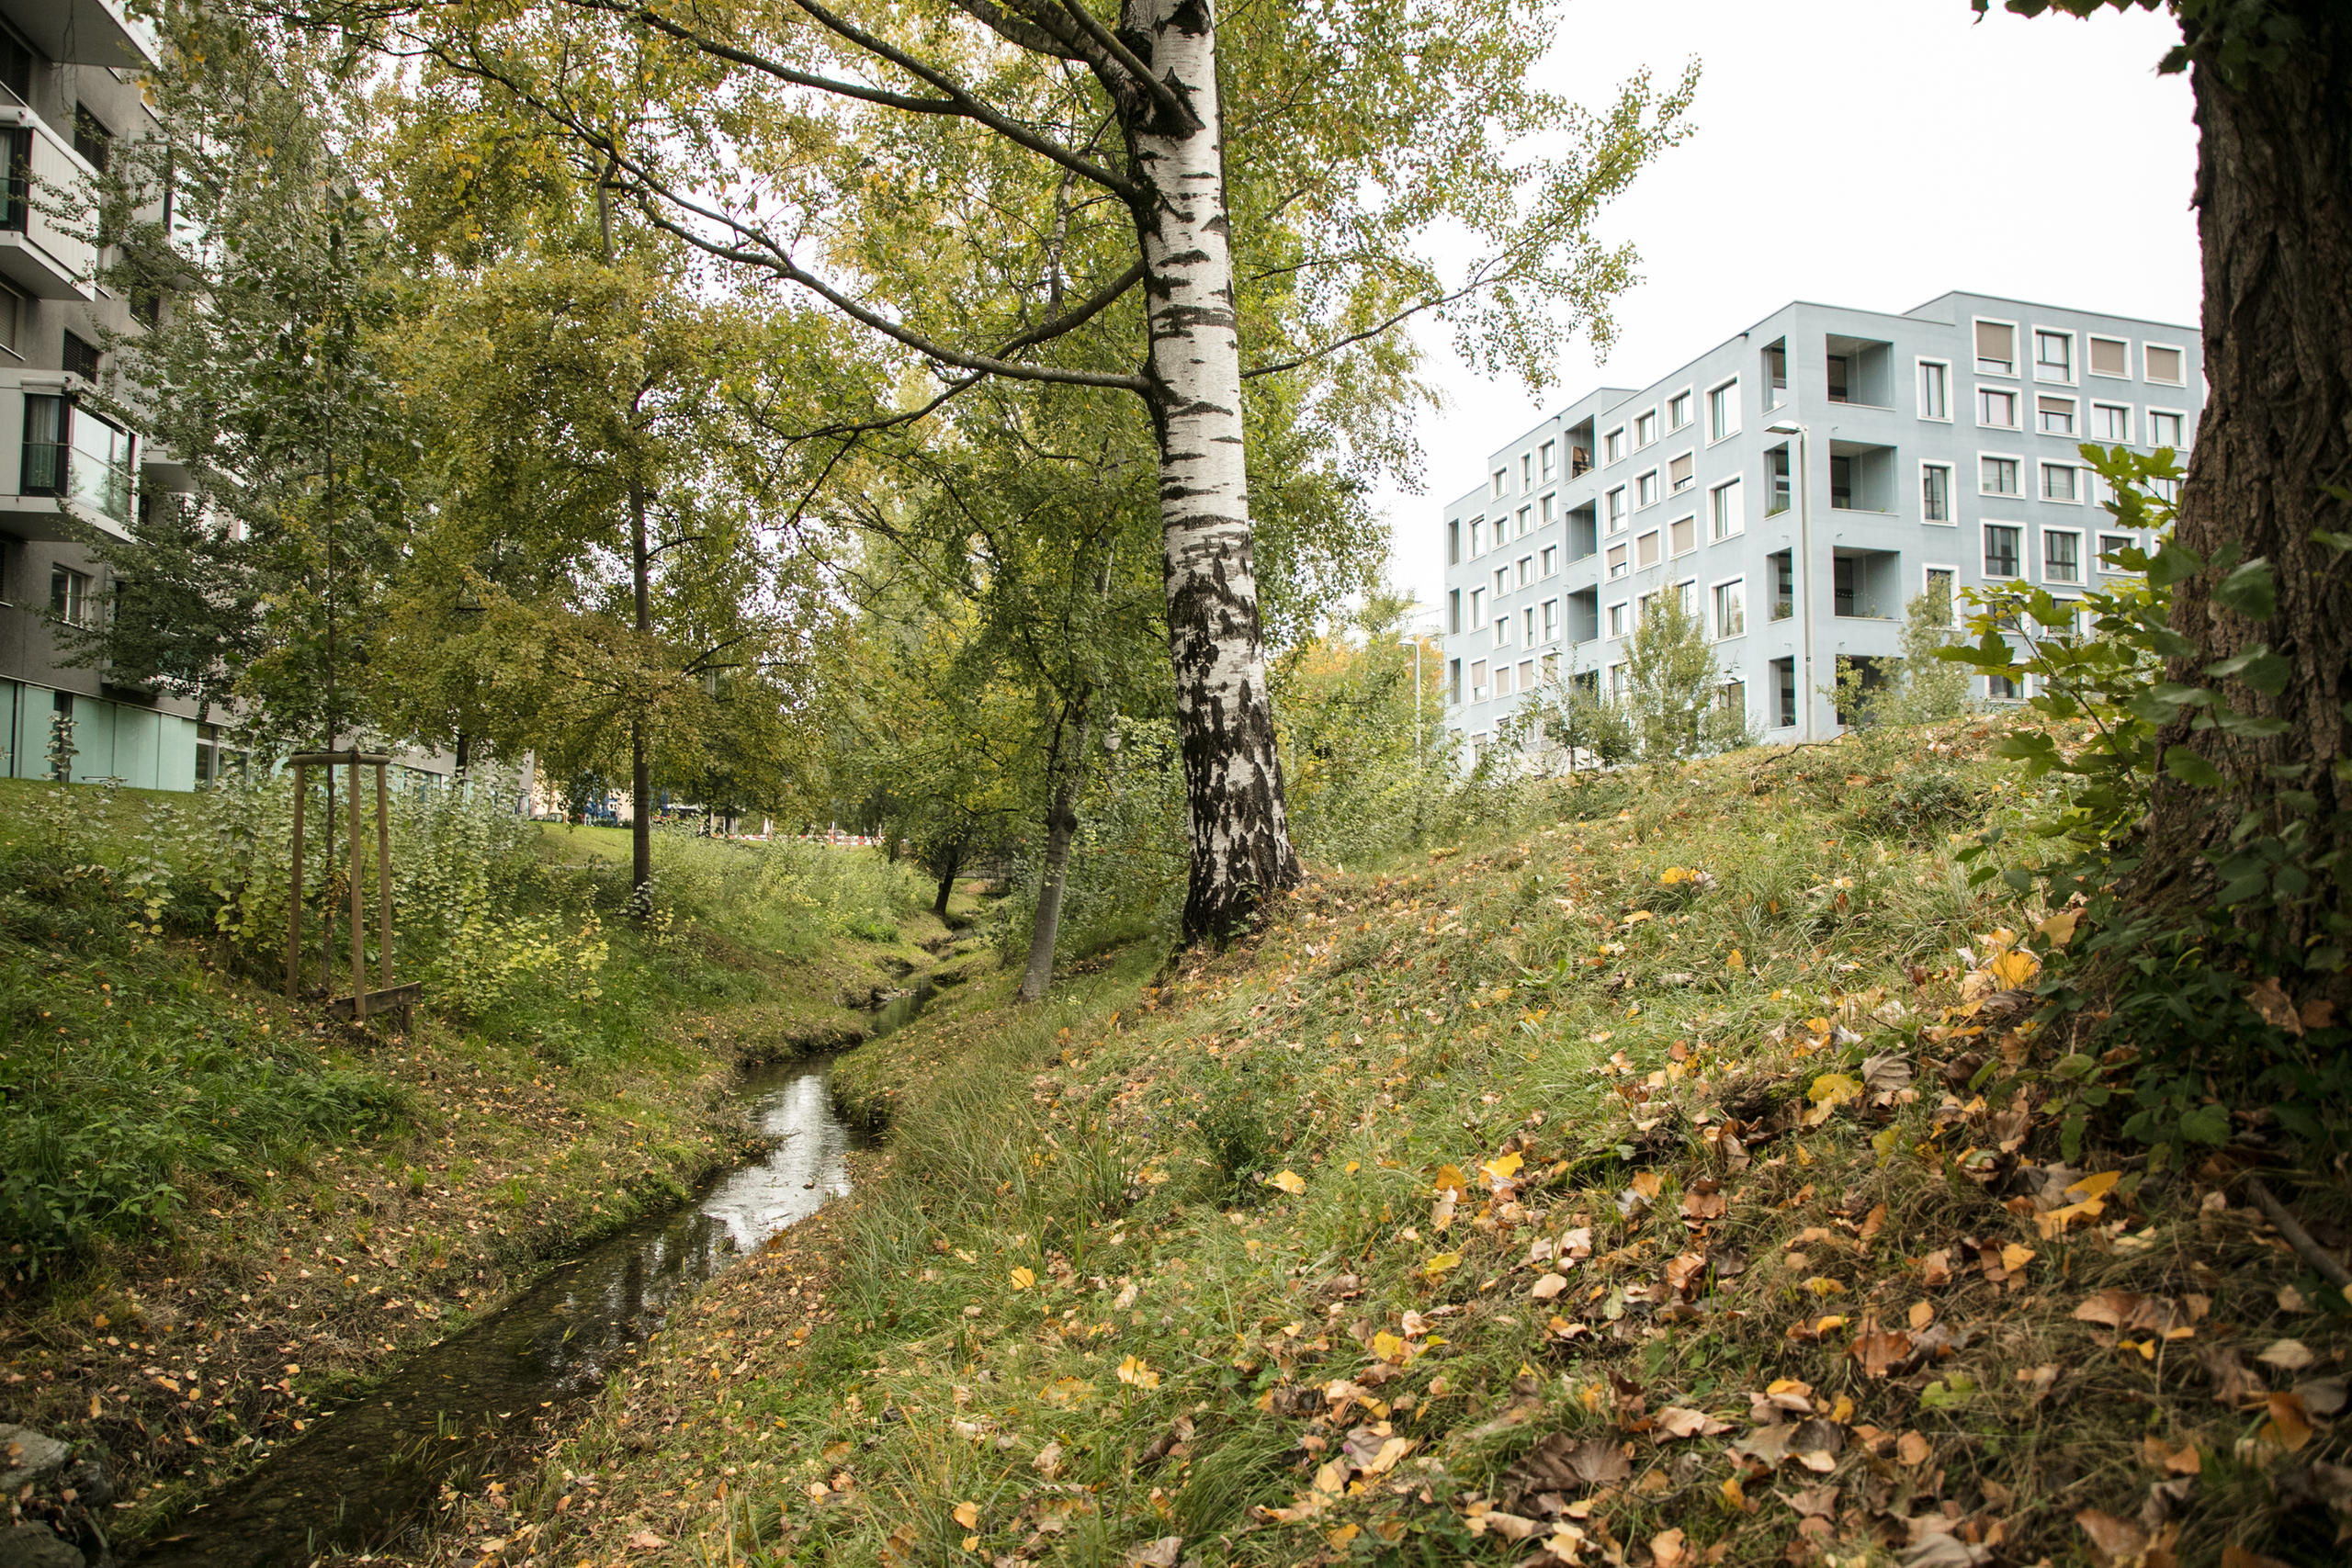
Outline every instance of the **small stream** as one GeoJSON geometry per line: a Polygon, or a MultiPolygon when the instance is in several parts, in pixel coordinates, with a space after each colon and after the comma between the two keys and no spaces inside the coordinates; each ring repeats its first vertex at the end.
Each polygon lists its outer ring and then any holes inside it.
{"type": "MultiPolygon", "coordinates": [[[[543,1410],[593,1393],[658,1326],[670,1304],[773,1235],[851,1190],[845,1154],[858,1140],[832,1109],[828,1059],[798,1060],[745,1075],[736,1094],[758,1131],[778,1141],[766,1156],[722,1175],[694,1202],[625,1227],[486,1317],[398,1364],[362,1398],[337,1409],[137,1551],[137,1562],[198,1568],[294,1568],[328,1548],[368,1551],[419,1529],[445,1476],[524,1437],[543,1410]]],[[[910,1022],[930,995],[927,984],[876,1010],[869,1040],[910,1022]]]]}

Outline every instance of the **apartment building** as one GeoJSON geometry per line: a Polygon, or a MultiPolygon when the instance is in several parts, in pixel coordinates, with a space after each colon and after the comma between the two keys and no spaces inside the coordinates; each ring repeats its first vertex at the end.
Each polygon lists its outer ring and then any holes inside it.
{"type": "MultiPolygon", "coordinates": [[[[1867,672],[1895,655],[1909,600],[1990,583],[2035,582],[2064,597],[2120,571],[2106,556],[2134,536],[2118,527],[2077,448],[2085,442],[2187,451],[2205,391],[2196,328],[1955,292],[1898,315],[1795,301],[1644,389],[1597,389],[1488,456],[1480,483],[1443,509],[1448,722],[1474,758],[1526,695],[1545,681],[1576,679],[1622,690],[1625,643],[1647,604],[1672,592],[1702,615],[1725,677],[1724,695],[1769,741],[1799,740],[1839,732],[1831,688],[1841,658],[1867,672]]],[[[1978,695],[1995,702],[2022,697],[2005,682],[1977,679],[1978,695]]]]}

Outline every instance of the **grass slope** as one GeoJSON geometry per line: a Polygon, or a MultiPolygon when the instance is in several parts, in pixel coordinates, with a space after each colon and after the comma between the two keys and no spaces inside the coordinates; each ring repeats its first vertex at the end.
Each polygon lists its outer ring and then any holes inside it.
{"type": "Polygon", "coordinates": [[[2143,1150],[2090,1147],[2067,1163],[2044,1091],[1986,1100],[1979,1065],[2048,1061],[2073,1043],[2028,1022],[2038,969],[2070,925],[1974,894],[1949,858],[1956,826],[2018,817],[2016,787],[1965,728],[1493,796],[1466,844],[1383,874],[1322,877],[1283,902],[1253,939],[1165,976],[1134,956],[1073,980],[1043,1010],[1013,1007],[1001,980],[967,986],[917,1028],[843,1061],[839,1094],[888,1135],[854,1197],[710,1289],[525,1485],[457,1508],[435,1562],[695,1563],[2312,1563],[2342,1562],[2352,1499],[2344,1409],[2347,1312],[2233,1189],[2229,1162],[2152,1171],[2143,1150]]]}

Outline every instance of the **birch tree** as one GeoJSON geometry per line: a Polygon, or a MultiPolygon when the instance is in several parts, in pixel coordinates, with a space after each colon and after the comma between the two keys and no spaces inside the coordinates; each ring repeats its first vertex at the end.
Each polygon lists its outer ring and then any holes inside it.
{"type": "Polygon", "coordinates": [[[1088,0],[760,0],[703,6],[628,0],[466,0],[392,12],[339,0],[321,15],[535,112],[639,209],[725,271],[811,298],[883,342],[930,379],[887,418],[907,419],[991,377],[1059,383],[1141,399],[1157,438],[1162,594],[1192,826],[1187,934],[1223,933],[1296,875],[1267,689],[1242,396],[1245,381],[1324,367],[1319,407],[1380,457],[1410,460],[1398,426],[1413,359],[1397,329],[1423,315],[1447,322],[1474,360],[1543,383],[1564,332],[1607,329],[1607,304],[1632,279],[1632,252],[1596,237],[1598,210],[1679,134],[1695,75],[1665,91],[1636,76],[1604,114],[1589,115],[1531,83],[1553,39],[1552,6],[1521,0],[1397,0],[1351,6],[1279,0],[1221,18],[1211,0],[1125,0],[1103,15],[1088,0]],[[978,255],[999,279],[983,296],[933,285],[968,277],[978,255]],[[1434,258],[1441,231],[1467,257],[1450,269],[1434,258]]]}

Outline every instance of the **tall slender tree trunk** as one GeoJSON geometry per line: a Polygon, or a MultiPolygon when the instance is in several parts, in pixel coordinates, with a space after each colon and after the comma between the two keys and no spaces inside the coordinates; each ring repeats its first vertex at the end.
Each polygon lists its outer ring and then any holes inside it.
{"type": "MultiPolygon", "coordinates": [[[[651,814],[649,738],[641,696],[630,722],[632,797],[630,914],[642,921],[651,916],[651,814]]],[[[650,633],[650,564],[647,527],[647,496],[641,480],[631,478],[628,493],[631,514],[631,558],[634,628],[641,642],[650,633]]]]}
{"type": "MultiPolygon", "coordinates": [[[[2222,40],[2188,27],[2200,145],[2196,199],[2202,252],[2204,367],[2209,389],[2174,531],[2178,543],[2207,556],[2231,543],[2276,570],[2277,614],[2258,623],[2216,601],[2217,572],[2209,570],[2178,585],[2172,625],[2197,646],[2167,672],[2176,682],[2215,685],[2233,706],[2286,721],[2283,733],[2257,739],[2188,729],[2188,708],[2164,739],[2201,751],[2227,778],[2224,795],[2159,779],[2136,891],[2146,903],[2206,902],[2217,886],[2205,853],[2220,847],[2248,811],[2276,832],[2301,818],[2313,837],[2291,860],[2311,883],[2312,900],[2264,915],[2275,953],[2343,943],[2346,854],[2352,854],[2352,782],[2336,772],[2346,753],[2346,700],[2352,695],[2352,615],[2347,615],[2347,558],[2314,539],[2314,531],[2352,532],[2352,507],[2329,491],[2352,483],[2352,16],[2338,0],[2279,0],[2302,30],[2301,40],[2265,62],[2259,50],[2233,74],[2203,56],[2222,40]],[[2276,696],[2203,675],[2204,666],[2260,642],[2286,660],[2290,673],[2276,696]],[[2306,816],[2295,795],[2307,790],[2317,807],[2306,816]]],[[[2342,969],[2324,987],[2341,1005],[2352,1000],[2342,969]]]]}
{"type": "Polygon", "coordinates": [[[1194,118],[1182,121],[1140,95],[1125,106],[1125,133],[1136,179],[1149,194],[1135,213],[1146,270],[1150,403],[1159,450],[1164,584],[1192,842],[1183,929],[1189,937],[1223,936],[1241,924],[1268,893],[1294,884],[1301,874],[1289,837],[1262,649],[1247,489],[1239,344],[1223,168],[1214,16],[1209,0],[1127,0],[1121,30],[1159,76],[1192,105],[1194,118]]]}
{"type": "Polygon", "coordinates": [[[947,846],[939,874],[933,912],[944,923],[948,919],[948,908],[956,879],[963,859],[964,840],[960,838],[947,846]]]}
{"type": "Polygon", "coordinates": [[[1075,728],[1075,744],[1065,752],[1058,735],[1048,757],[1046,840],[1043,875],[1025,970],[1018,995],[1024,1002],[1041,1000],[1050,987],[1070,849],[1078,823],[1074,807],[1084,775],[1091,692],[1081,690],[1071,713],[1065,714],[1063,735],[1075,728]]]}

